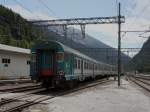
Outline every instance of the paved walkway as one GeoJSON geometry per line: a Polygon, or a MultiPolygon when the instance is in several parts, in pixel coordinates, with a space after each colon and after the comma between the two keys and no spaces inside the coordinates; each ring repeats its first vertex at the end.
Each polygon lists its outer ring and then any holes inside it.
{"type": "MultiPolygon", "coordinates": [[[[150,112],[150,97],[145,95],[144,94],[139,88],[132,85],[128,82],[124,80],[122,80],[122,87],[120,88],[117,87],[117,82],[114,83],[109,85],[102,85],[88,89],[89,90],[84,90],[81,92],[73,93],[73,94],[61,97],[58,97],[45,103],[49,103],[47,109],[45,109],[49,112],[150,112]]],[[[36,110],[37,110],[36,105],[35,108],[30,110],[33,112],[34,112],[34,109],[36,110]]]]}

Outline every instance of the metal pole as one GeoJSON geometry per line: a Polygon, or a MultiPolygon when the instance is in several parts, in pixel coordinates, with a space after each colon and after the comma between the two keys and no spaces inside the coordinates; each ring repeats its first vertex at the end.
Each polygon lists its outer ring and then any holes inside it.
{"type": "Polygon", "coordinates": [[[120,81],[121,67],[121,19],[120,21],[121,17],[121,8],[120,10],[121,5],[119,2],[119,7],[118,20],[118,87],[120,87],[120,81]]]}

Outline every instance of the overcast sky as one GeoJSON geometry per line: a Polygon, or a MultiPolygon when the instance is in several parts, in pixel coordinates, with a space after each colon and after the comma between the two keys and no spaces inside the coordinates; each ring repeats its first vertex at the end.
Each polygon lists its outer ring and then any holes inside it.
{"type": "MultiPolygon", "coordinates": [[[[121,8],[122,15],[126,17],[126,22],[122,26],[122,30],[147,30],[149,29],[150,21],[149,22],[150,16],[149,14],[150,10],[150,0],[0,0],[1,4],[2,4],[21,14],[21,15],[27,19],[47,19],[62,18],[66,18],[87,17],[97,17],[116,16],[117,14],[117,1],[121,3],[122,7],[121,8]]],[[[117,47],[117,33],[118,29],[117,25],[108,25],[105,24],[101,25],[90,25],[86,26],[86,32],[94,37],[107,44],[114,47],[117,47]]],[[[147,38],[138,37],[140,33],[127,33],[125,34],[121,34],[123,35],[122,40],[122,47],[131,48],[140,48],[147,39],[147,38]]],[[[142,36],[147,37],[150,33],[144,33],[146,34],[142,34],[142,36]]]]}

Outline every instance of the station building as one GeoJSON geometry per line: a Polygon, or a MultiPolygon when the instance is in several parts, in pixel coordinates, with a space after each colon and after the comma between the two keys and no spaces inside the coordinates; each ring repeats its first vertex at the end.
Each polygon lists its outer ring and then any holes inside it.
{"type": "Polygon", "coordinates": [[[20,79],[29,78],[30,66],[30,51],[29,49],[25,49],[17,47],[14,47],[6,45],[0,44],[0,77],[1,81],[3,78],[4,80],[11,79],[20,79]]]}

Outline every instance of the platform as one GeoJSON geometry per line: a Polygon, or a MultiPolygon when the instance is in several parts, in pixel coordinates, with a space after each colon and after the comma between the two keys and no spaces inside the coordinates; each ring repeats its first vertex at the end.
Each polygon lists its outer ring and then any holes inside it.
{"type": "MultiPolygon", "coordinates": [[[[72,94],[61,97],[58,97],[48,101],[42,102],[47,104],[46,108],[44,105],[45,110],[44,112],[150,112],[150,97],[149,95],[144,93],[143,89],[142,89],[139,87],[122,79],[122,85],[119,89],[117,86],[117,82],[114,82],[110,84],[100,85],[96,87],[91,87],[93,88],[83,90],[79,92],[73,93],[72,94]]],[[[43,112],[42,106],[43,105],[39,106],[39,105],[30,108],[30,112],[36,112],[34,111],[43,112]]]]}

